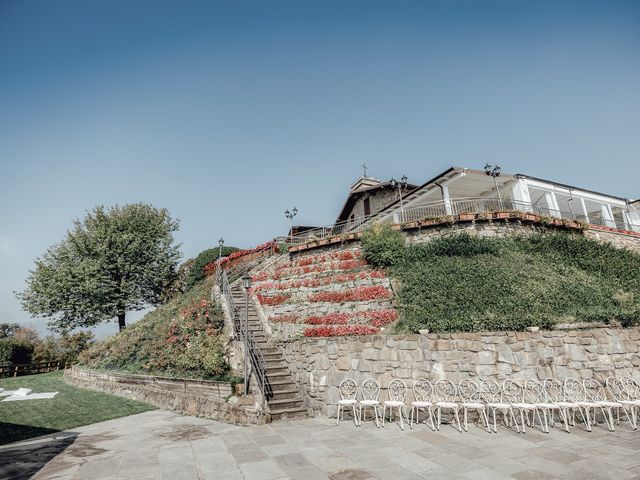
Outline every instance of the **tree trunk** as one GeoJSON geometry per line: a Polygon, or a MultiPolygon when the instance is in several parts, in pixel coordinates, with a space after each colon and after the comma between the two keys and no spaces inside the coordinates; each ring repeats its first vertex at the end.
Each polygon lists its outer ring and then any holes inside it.
{"type": "Polygon", "coordinates": [[[123,331],[126,326],[125,320],[126,312],[123,312],[118,314],[118,317],[119,331],[123,331]]]}

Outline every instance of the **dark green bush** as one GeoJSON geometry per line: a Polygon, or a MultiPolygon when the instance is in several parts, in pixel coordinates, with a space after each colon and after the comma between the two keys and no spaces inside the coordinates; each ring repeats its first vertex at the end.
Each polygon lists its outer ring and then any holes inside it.
{"type": "MultiPolygon", "coordinates": [[[[207,264],[217,261],[220,252],[220,248],[210,248],[199,253],[194,260],[186,277],[186,288],[188,289],[192,287],[197,283],[205,278],[205,273],[204,268],[207,264]]],[[[222,258],[240,249],[233,247],[222,246],[222,258]]]]}
{"type": "Polygon", "coordinates": [[[482,239],[464,234],[435,239],[427,243],[407,246],[395,253],[390,272],[399,285],[398,300],[403,319],[398,326],[398,331],[415,331],[423,328],[438,331],[520,330],[530,326],[548,327],[559,322],[588,321],[608,322],[618,319],[624,326],[640,323],[640,308],[636,299],[640,299],[640,256],[630,251],[616,249],[581,236],[568,234],[534,235],[525,237],[482,239]]]}
{"type": "Polygon", "coordinates": [[[6,363],[19,364],[26,364],[31,363],[34,347],[32,343],[22,340],[11,338],[2,338],[0,341],[0,364],[6,363]]]}
{"type": "Polygon", "coordinates": [[[377,224],[365,231],[362,237],[362,247],[363,255],[367,262],[376,267],[389,267],[393,265],[402,258],[405,246],[405,238],[403,234],[396,230],[392,229],[390,225],[383,225],[377,224]]]}

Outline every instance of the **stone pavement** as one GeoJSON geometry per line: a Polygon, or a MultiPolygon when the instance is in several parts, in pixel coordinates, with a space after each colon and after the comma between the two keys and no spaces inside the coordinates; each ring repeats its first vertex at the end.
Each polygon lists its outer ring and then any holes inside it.
{"type": "Polygon", "coordinates": [[[427,479],[618,479],[640,478],[640,432],[633,432],[623,423],[613,434],[598,426],[591,434],[576,427],[569,434],[557,428],[547,434],[529,429],[526,434],[518,434],[502,427],[497,434],[490,434],[473,425],[468,433],[459,433],[446,424],[435,434],[425,424],[403,431],[393,422],[378,430],[371,421],[358,428],[347,421],[337,428],[333,420],[320,418],[286,421],[261,426],[243,427],[158,410],[87,426],[47,439],[0,447],[0,478],[28,478],[43,479],[138,479],[229,479],[302,479],[306,480],[427,479]]]}

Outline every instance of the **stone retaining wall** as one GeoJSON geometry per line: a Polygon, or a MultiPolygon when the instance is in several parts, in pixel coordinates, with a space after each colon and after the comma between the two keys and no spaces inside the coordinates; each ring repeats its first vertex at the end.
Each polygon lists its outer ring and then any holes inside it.
{"type": "Polygon", "coordinates": [[[141,401],[166,409],[189,415],[209,418],[233,424],[245,425],[250,424],[264,424],[268,418],[252,397],[243,400],[237,397],[231,397],[233,393],[232,383],[201,380],[177,379],[140,375],[100,372],[84,369],[75,366],[64,371],[64,382],[80,387],[103,392],[141,401]],[[249,401],[251,404],[242,404],[249,401]]]}
{"type": "Polygon", "coordinates": [[[508,377],[521,382],[529,378],[543,379],[549,377],[564,379],[568,377],[605,379],[609,375],[630,375],[640,381],[640,327],[626,329],[618,328],[598,328],[560,331],[433,334],[422,335],[303,338],[282,343],[284,358],[303,392],[310,412],[317,415],[334,416],[338,394],[337,385],[348,376],[361,383],[367,377],[375,377],[384,388],[393,378],[404,379],[410,387],[413,380],[426,376],[433,381],[446,378],[456,381],[466,378],[503,380],[508,377]]]}

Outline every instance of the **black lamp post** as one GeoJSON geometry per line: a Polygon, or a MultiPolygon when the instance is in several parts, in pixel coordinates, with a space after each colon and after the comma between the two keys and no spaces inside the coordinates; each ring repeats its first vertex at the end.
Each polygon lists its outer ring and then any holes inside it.
{"type": "Polygon", "coordinates": [[[244,394],[247,395],[248,393],[248,351],[249,347],[248,330],[248,298],[249,290],[251,286],[251,277],[248,275],[244,275],[241,280],[245,291],[245,304],[244,327],[244,338],[245,338],[243,367],[244,373],[244,394]]]}
{"type": "Polygon", "coordinates": [[[293,243],[293,218],[297,215],[298,211],[299,210],[295,207],[294,207],[291,212],[287,209],[284,213],[285,213],[285,217],[289,219],[290,220],[290,224],[291,240],[293,243]]]}
{"type": "Polygon", "coordinates": [[[405,189],[407,186],[407,176],[403,174],[399,183],[395,178],[391,178],[390,183],[392,189],[398,188],[400,203],[401,215],[402,219],[401,222],[404,222],[404,211],[402,193],[402,189],[405,189]]]}
{"type": "Polygon", "coordinates": [[[497,182],[497,178],[500,174],[502,168],[498,165],[493,166],[487,163],[486,163],[484,167],[485,173],[493,178],[495,187],[497,192],[501,208],[504,208],[502,199],[500,191],[497,182]]]}
{"type": "Polygon", "coordinates": [[[219,246],[219,250],[218,265],[218,269],[219,267],[221,262],[222,254],[222,248],[224,244],[224,240],[222,237],[218,240],[219,246]]]}

